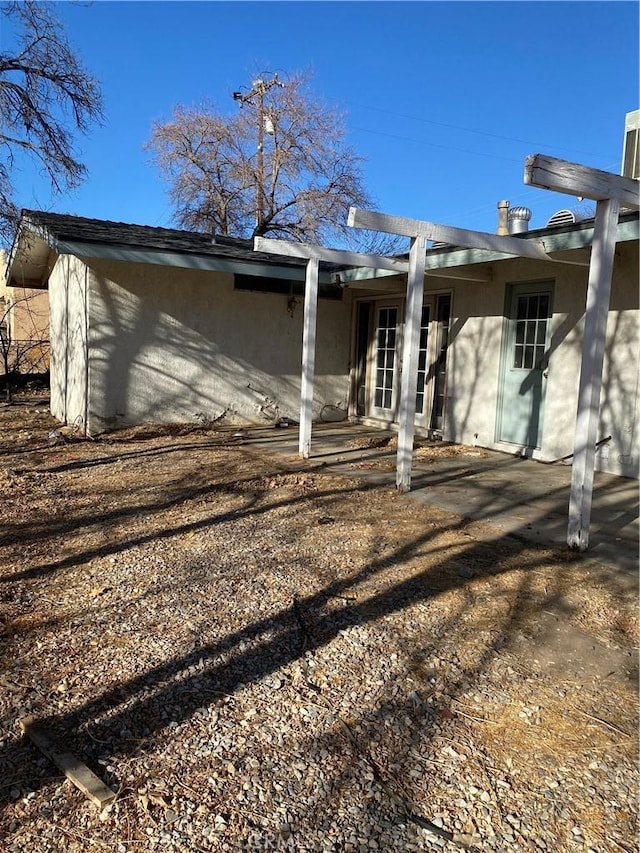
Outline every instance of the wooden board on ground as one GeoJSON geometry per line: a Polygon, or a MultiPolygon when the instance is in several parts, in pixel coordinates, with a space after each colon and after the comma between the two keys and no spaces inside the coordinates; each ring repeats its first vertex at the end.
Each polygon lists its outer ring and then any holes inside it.
{"type": "Polygon", "coordinates": [[[103,783],[88,767],[69,752],[60,751],[41,722],[32,717],[26,717],[21,720],[20,724],[23,731],[32,741],[58,768],[63,771],[66,777],[93,802],[102,809],[116,799],[116,793],[103,783]]]}

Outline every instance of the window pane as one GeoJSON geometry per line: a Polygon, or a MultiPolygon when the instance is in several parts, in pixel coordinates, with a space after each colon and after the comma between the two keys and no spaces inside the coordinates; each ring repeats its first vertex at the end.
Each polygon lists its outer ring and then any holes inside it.
{"type": "Polygon", "coordinates": [[[518,345],[515,347],[514,362],[514,368],[523,368],[523,346],[518,345]]]}
{"type": "Polygon", "coordinates": [[[537,325],[537,330],[536,343],[539,344],[544,345],[546,337],[546,320],[540,320],[537,325]]]}
{"type": "Polygon", "coordinates": [[[524,343],[525,329],[526,325],[524,321],[519,321],[516,325],[516,343],[520,344],[524,343]]]}
{"type": "Polygon", "coordinates": [[[526,319],[527,313],[527,298],[520,296],[517,301],[517,319],[522,320],[526,319]]]}
{"type": "Polygon", "coordinates": [[[526,346],[524,350],[524,360],[523,367],[527,369],[533,368],[534,362],[534,347],[530,346],[526,346]]]}
{"type": "Polygon", "coordinates": [[[540,296],[540,301],[539,312],[538,316],[541,318],[547,318],[549,315],[549,296],[545,294],[540,296]]]}

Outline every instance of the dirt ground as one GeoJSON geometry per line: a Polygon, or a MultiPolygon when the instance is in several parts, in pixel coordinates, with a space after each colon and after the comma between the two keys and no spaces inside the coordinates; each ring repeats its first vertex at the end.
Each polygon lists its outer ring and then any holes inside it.
{"type": "MultiPolygon", "coordinates": [[[[272,456],[234,437],[233,431],[184,426],[131,428],[89,441],[63,429],[48,415],[46,397],[30,397],[0,408],[0,636],[4,698],[0,704],[0,757],[6,776],[0,780],[0,848],[10,850],[58,850],[40,826],[36,842],[26,826],[45,820],[33,804],[57,791],[57,773],[22,736],[18,719],[27,714],[54,721],[59,735],[95,769],[97,726],[108,705],[132,698],[146,677],[183,664],[213,636],[253,638],[254,626],[267,620],[274,638],[282,624],[295,640],[285,652],[274,642],[269,670],[256,672],[255,659],[243,677],[222,679],[216,690],[237,695],[252,680],[283,672],[310,651],[320,657],[352,623],[388,633],[408,693],[437,706],[441,725],[463,727],[476,755],[484,755],[483,774],[498,766],[511,787],[524,792],[540,788],[542,775],[565,763],[577,776],[594,763],[632,766],[637,755],[637,589],[612,570],[599,569],[564,551],[535,547],[433,507],[414,504],[390,488],[332,475],[312,461],[272,456]],[[429,660],[442,660],[455,649],[455,672],[440,683],[429,660]],[[480,688],[490,671],[500,684],[500,696],[480,688]]],[[[577,789],[571,796],[569,826],[579,826],[583,846],[575,846],[558,818],[555,850],[632,850],[636,816],[618,803],[615,832],[603,825],[603,808],[577,789]]],[[[140,808],[142,781],[111,769],[123,804],[100,823],[84,811],[82,837],[107,838],[114,832],[126,849],[147,849],[152,807],[140,808]],[[120,836],[127,794],[138,802],[126,814],[127,836],[120,836]]],[[[103,731],[109,755],[143,755],[152,732],[154,758],[173,755],[172,728],[150,719],[125,736],[103,731]]],[[[225,841],[167,842],[164,849],[243,849],[246,827],[239,818],[225,841]]],[[[64,815],[83,795],[65,787],[67,807],[46,818],[75,849],[90,849],[64,815]]],[[[347,675],[335,661],[318,688],[338,709],[345,702],[347,675]]],[[[410,795],[415,809],[433,815],[433,796],[416,784],[410,795]]],[[[185,702],[175,717],[185,726],[208,700],[202,696],[185,702]]],[[[494,814],[466,828],[475,837],[498,832],[494,814]]],[[[403,774],[380,759],[376,768],[390,786],[403,774]]],[[[362,699],[354,695],[342,721],[354,727],[362,699]]],[[[511,849],[532,849],[517,836],[511,849]]],[[[628,777],[625,790],[635,793],[635,779],[628,777]]],[[[439,806],[447,821],[446,791],[439,806]]]]}

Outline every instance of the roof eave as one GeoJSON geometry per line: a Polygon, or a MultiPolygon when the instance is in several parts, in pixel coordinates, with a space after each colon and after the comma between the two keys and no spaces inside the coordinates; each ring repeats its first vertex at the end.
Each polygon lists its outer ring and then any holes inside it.
{"type": "MultiPolygon", "coordinates": [[[[287,264],[265,257],[241,259],[187,251],[173,252],[166,250],[132,246],[121,244],[109,244],[62,240],[56,240],[56,251],[60,254],[70,254],[86,258],[96,258],[128,262],[143,263],[195,270],[235,273],[303,281],[305,277],[305,265],[301,263],[287,264]]],[[[329,271],[321,272],[321,282],[330,284],[333,276],[329,271]]]]}

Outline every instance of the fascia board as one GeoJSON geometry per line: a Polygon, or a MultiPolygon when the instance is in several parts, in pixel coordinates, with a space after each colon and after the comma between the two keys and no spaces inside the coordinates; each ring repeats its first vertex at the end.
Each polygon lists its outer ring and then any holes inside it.
{"type": "Polygon", "coordinates": [[[359,267],[343,269],[339,273],[341,280],[348,282],[354,282],[398,276],[400,274],[396,271],[359,267]]]}
{"type": "MultiPolygon", "coordinates": [[[[106,245],[98,243],[58,240],[54,249],[60,254],[72,254],[80,257],[95,258],[151,264],[196,270],[236,273],[301,281],[305,281],[305,266],[281,266],[264,262],[243,260],[191,253],[171,252],[157,249],[129,247],[121,244],[106,245]]],[[[332,283],[332,274],[324,272],[320,277],[321,283],[332,283]]]]}

